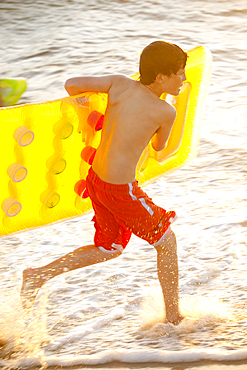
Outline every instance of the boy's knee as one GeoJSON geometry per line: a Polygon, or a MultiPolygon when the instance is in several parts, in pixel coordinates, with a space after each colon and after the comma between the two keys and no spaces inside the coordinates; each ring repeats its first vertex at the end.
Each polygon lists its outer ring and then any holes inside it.
{"type": "Polygon", "coordinates": [[[170,251],[178,249],[177,248],[176,237],[174,232],[171,229],[169,233],[164,240],[160,240],[162,241],[158,244],[156,243],[154,246],[157,251],[164,250],[170,251]]]}

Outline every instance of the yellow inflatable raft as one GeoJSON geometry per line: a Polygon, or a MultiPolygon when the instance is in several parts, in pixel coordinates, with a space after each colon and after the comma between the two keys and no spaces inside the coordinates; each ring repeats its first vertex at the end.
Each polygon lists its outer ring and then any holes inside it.
{"type": "MultiPolygon", "coordinates": [[[[107,105],[107,94],[86,93],[81,95],[54,101],[0,109],[1,134],[2,140],[0,148],[1,157],[0,166],[0,235],[5,235],[27,229],[41,226],[80,215],[90,210],[91,206],[85,187],[85,180],[95,152],[99,144],[104,113],[107,105]]],[[[149,145],[141,157],[137,170],[137,178],[141,184],[185,164],[197,154],[199,131],[205,99],[211,73],[211,52],[203,47],[198,47],[188,52],[189,56],[186,71],[187,79],[178,97],[163,97],[176,107],[177,115],[167,146],[163,151],[156,153],[149,145]]]]}

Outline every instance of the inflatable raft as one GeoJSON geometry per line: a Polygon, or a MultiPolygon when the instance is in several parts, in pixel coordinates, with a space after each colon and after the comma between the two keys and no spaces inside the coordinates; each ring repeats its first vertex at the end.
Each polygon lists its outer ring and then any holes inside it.
{"type": "MultiPolygon", "coordinates": [[[[1,157],[0,166],[0,235],[6,235],[23,230],[37,227],[81,215],[91,209],[91,204],[85,188],[85,180],[96,150],[100,141],[103,117],[107,104],[107,95],[99,93],[85,93],[78,96],[64,98],[60,100],[0,109],[1,134],[2,140],[0,148],[1,157]]],[[[209,50],[203,47],[198,47],[188,52],[189,56],[186,71],[187,79],[178,97],[161,96],[175,106],[177,115],[167,146],[163,151],[157,153],[149,145],[143,154],[139,162],[136,175],[139,183],[143,184],[183,165],[196,156],[199,138],[199,130],[211,72],[211,54],[209,50]]]]}

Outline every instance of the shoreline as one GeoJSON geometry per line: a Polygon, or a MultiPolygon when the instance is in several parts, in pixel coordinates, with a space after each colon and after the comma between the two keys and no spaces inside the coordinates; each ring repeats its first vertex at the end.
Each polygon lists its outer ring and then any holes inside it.
{"type": "MultiPolygon", "coordinates": [[[[119,362],[115,361],[110,363],[105,364],[93,365],[82,365],[64,366],[60,365],[52,366],[47,366],[46,369],[49,370],[67,369],[72,370],[82,370],[86,369],[88,370],[101,369],[108,370],[113,369],[130,370],[135,369],[152,370],[156,369],[169,370],[225,370],[247,370],[247,361],[243,361],[224,361],[220,362],[212,361],[200,361],[181,363],[182,362],[172,363],[149,362],[145,363],[133,363],[119,362]]],[[[32,367],[32,366],[27,369],[37,370],[41,370],[42,366],[38,367],[36,366],[32,367]]],[[[0,369],[3,369],[7,367],[0,366],[0,369]]]]}

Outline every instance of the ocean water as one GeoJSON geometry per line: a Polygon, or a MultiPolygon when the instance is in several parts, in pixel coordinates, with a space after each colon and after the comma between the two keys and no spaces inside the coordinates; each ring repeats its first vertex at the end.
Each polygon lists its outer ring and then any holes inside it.
{"type": "Polygon", "coordinates": [[[121,257],[109,262],[68,273],[54,279],[43,287],[30,314],[24,314],[19,298],[22,270],[27,267],[43,265],[80,246],[92,243],[93,234],[92,215],[6,237],[0,238],[0,294],[0,367],[15,368],[70,366],[89,369],[92,365],[118,367],[121,362],[151,369],[150,363],[176,366],[181,369],[196,361],[223,363],[227,361],[243,361],[247,370],[247,240],[247,143],[247,59],[246,55],[247,13],[247,0],[155,0],[151,1],[129,0],[62,0],[58,1],[40,0],[0,0],[0,77],[25,77],[28,81],[28,88],[19,103],[32,103],[66,96],[63,83],[70,77],[88,74],[99,75],[113,73],[131,74],[137,71],[140,51],[150,42],[160,39],[176,43],[186,50],[201,45],[209,47],[214,57],[211,83],[201,130],[201,138],[197,158],[187,166],[165,176],[144,188],[158,205],[175,210],[179,217],[173,228],[177,236],[180,273],[181,310],[187,317],[178,327],[162,323],[164,318],[161,294],[156,272],[156,252],[152,247],[133,236],[129,245],[121,257]]]}

